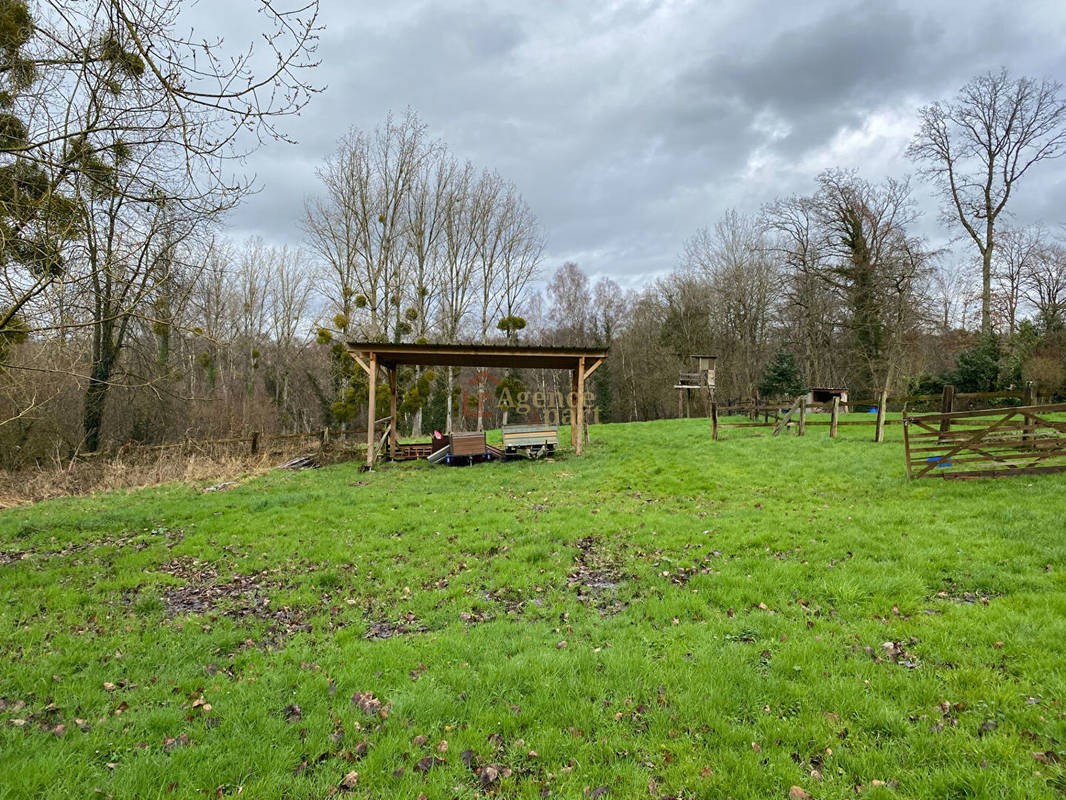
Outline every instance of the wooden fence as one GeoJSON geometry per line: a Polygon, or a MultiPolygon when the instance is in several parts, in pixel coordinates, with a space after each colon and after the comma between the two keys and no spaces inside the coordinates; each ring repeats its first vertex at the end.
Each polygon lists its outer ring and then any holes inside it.
{"type": "Polygon", "coordinates": [[[1066,412],[1066,404],[1057,404],[908,416],[904,412],[903,425],[907,473],[910,478],[941,477],[947,479],[965,479],[1066,471],[1066,420],[1049,420],[1048,415],[1066,412]]]}
{"type": "Polygon", "coordinates": [[[841,411],[840,397],[835,397],[831,403],[808,403],[806,394],[796,397],[788,409],[782,410],[783,404],[771,405],[756,405],[722,406],[712,403],[711,410],[712,439],[718,440],[719,428],[749,428],[772,427],[774,436],[795,426],[797,436],[804,436],[808,426],[828,426],[830,438],[836,438],[840,426],[875,426],[875,441],[883,441],[885,425],[900,424],[898,420],[887,420],[885,397],[877,406],[877,412],[873,419],[843,420],[839,418],[841,411]],[[719,422],[719,414],[739,414],[749,415],[753,422],[719,422]],[[828,412],[830,419],[812,419],[808,414],[812,411],[828,412]],[[757,421],[759,416],[764,418],[763,422],[757,421]]]}
{"type": "MultiPolygon", "coordinates": [[[[251,454],[257,454],[264,445],[271,442],[306,440],[319,442],[322,446],[334,439],[340,439],[354,436],[362,439],[359,445],[365,448],[366,429],[337,429],[323,428],[311,431],[279,434],[264,434],[253,432],[246,436],[216,439],[190,439],[154,445],[145,445],[134,443],[128,443],[114,451],[99,451],[79,454],[79,458],[90,458],[112,456],[132,451],[149,452],[184,448],[191,449],[217,445],[248,445],[251,454]]],[[[391,417],[385,417],[376,421],[375,426],[391,421],[391,417]]]]}
{"type": "Polygon", "coordinates": [[[890,396],[883,389],[874,402],[849,399],[844,406],[875,409],[877,414],[870,414],[872,419],[839,420],[841,403],[838,397],[830,403],[807,403],[805,394],[796,397],[789,409],[783,410],[783,403],[764,405],[752,402],[721,406],[711,403],[712,438],[717,440],[719,428],[745,428],[772,427],[774,436],[794,426],[798,435],[805,435],[807,426],[829,426],[829,438],[836,438],[840,426],[874,426],[874,442],[883,442],[885,425],[899,425],[903,421],[886,419],[889,404],[902,404],[904,411],[910,403],[923,404],[939,401],[941,413],[951,413],[962,400],[971,406],[975,403],[1003,400],[1021,401],[1024,405],[1031,405],[1036,401],[1030,384],[1023,391],[979,392],[956,393],[953,385],[946,385],[941,394],[890,396]],[[719,416],[726,414],[749,416],[751,421],[740,423],[719,422],[719,416]],[[815,420],[808,416],[808,411],[827,411],[830,419],[815,420]],[[764,422],[757,421],[762,415],[764,422]]]}

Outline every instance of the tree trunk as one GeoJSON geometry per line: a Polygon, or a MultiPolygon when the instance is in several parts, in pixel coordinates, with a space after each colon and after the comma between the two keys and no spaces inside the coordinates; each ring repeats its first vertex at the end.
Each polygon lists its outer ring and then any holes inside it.
{"type": "Polygon", "coordinates": [[[110,378],[114,367],[114,355],[108,352],[93,362],[85,398],[83,421],[85,436],[85,449],[89,452],[94,452],[99,449],[101,428],[110,378]]]}
{"type": "Polygon", "coordinates": [[[453,385],[454,379],[452,366],[447,368],[447,385],[446,408],[446,428],[445,433],[450,435],[453,430],[453,385]]]}
{"type": "MultiPolygon", "coordinates": [[[[987,337],[992,334],[991,305],[991,279],[992,245],[990,240],[986,245],[982,254],[982,301],[981,324],[982,334],[987,337]]],[[[990,239],[992,234],[992,226],[989,222],[988,231],[990,239]]]]}

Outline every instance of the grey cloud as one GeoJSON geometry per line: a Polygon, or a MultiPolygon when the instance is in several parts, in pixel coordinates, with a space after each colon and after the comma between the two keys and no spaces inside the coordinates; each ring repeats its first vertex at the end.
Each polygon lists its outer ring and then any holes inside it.
{"type": "MultiPolygon", "coordinates": [[[[330,86],[290,128],[299,146],[270,145],[248,161],[264,188],[232,216],[234,227],[280,241],[297,242],[304,195],[316,192],[315,168],[349,127],[374,128],[387,112],[412,107],[458,156],[499,172],[516,183],[540,218],[548,241],[548,266],[577,257],[585,269],[630,283],[674,266],[682,240],[732,206],[750,211],[779,194],[811,190],[814,176],[801,166],[811,154],[826,149],[842,131],[859,129],[874,114],[896,115],[954,91],[973,74],[1004,64],[1019,74],[1064,75],[1066,60],[1059,43],[1066,32],[1066,7],[1033,1],[1008,4],[954,0],[933,5],[913,0],[891,3],[653,2],[502,4],[476,0],[469,2],[395,2],[368,15],[344,4],[324,4],[320,80],[330,86]],[[778,159],[784,168],[756,178],[743,178],[755,155],[778,159]]],[[[1055,165],[1034,176],[1017,216],[1063,214],[1055,207],[1064,192],[1055,165]]],[[[894,141],[895,152],[880,155],[877,167],[900,175],[911,169],[901,155],[906,141],[894,141]]]]}

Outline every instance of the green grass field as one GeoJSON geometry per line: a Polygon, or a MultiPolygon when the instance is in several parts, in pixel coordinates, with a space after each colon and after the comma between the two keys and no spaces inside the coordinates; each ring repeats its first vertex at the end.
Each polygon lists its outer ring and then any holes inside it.
{"type": "Polygon", "coordinates": [[[356,463],[303,472],[276,472],[219,493],[183,485],[51,502],[0,513],[0,798],[85,797],[417,798],[520,797],[787,797],[793,785],[816,797],[1053,798],[1066,794],[1066,475],[964,482],[906,481],[900,441],[872,444],[872,428],[845,428],[834,442],[821,427],[798,439],[737,430],[713,444],[704,419],[595,427],[586,457],[450,468],[408,462],[361,474],[356,463]]]}

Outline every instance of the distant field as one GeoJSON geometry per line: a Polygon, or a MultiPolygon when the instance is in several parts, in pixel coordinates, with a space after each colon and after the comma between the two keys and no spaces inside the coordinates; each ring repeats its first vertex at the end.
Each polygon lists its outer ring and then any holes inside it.
{"type": "Polygon", "coordinates": [[[355,463],[296,473],[278,471],[217,493],[186,485],[44,503],[0,513],[0,798],[69,797],[431,798],[514,797],[787,797],[794,785],[815,798],[1062,798],[1066,782],[1066,475],[970,482],[906,481],[898,425],[876,446],[872,427],[842,428],[839,440],[816,426],[803,438],[769,436],[769,430],[733,429],[713,444],[705,419],[594,427],[586,457],[453,468],[406,462],[363,474],[355,463]]]}

